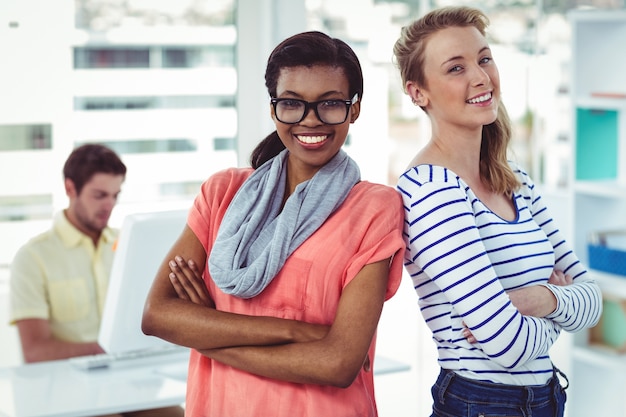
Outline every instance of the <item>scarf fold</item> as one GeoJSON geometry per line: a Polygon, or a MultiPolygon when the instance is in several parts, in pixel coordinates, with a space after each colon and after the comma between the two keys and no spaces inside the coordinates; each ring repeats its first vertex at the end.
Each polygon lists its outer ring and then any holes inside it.
{"type": "Polygon", "coordinates": [[[210,274],[217,286],[225,293],[242,298],[251,298],[261,293],[278,273],[287,259],[308,237],[314,233],[343,202],[354,185],[360,181],[360,172],[358,166],[342,149],[310,179],[298,185],[281,210],[286,185],[287,149],[255,170],[239,189],[229,206],[221,223],[215,243],[207,261],[210,274]]]}

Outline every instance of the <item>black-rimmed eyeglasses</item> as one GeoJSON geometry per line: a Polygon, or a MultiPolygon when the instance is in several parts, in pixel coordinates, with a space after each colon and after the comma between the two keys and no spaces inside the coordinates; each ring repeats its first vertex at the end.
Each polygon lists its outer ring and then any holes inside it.
{"type": "Polygon", "coordinates": [[[306,116],[311,108],[313,109],[318,119],[325,124],[332,125],[342,124],[346,121],[348,116],[350,107],[358,101],[358,93],[350,100],[345,100],[331,99],[309,102],[303,100],[290,98],[272,98],[271,101],[277,121],[287,124],[296,124],[302,121],[306,116]]]}

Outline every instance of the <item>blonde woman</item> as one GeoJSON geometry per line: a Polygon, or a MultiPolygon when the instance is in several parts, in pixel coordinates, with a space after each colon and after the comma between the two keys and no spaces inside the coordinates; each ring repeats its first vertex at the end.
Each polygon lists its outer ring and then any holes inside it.
{"type": "Polygon", "coordinates": [[[602,312],[600,291],[557,228],[530,177],[515,163],[507,161],[507,148],[511,134],[510,122],[502,102],[498,69],[486,37],[487,17],[479,10],[467,7],[448,7],[432,11],[404,28],[394,47],[394,53],[406,93],[429,117],[432,128],[431,139],[417,154],[396,185],[403,198],[405,211],[406,268],[413,280],[422,314],[431,331],[437,350],[441,373],[432,388],[433,416],[516,416],[551,417],[563,415],[566,395],[559,378],[560,371],[553,366],[549,353],[561,330],[575,332],[594,325],[602,312]]]}

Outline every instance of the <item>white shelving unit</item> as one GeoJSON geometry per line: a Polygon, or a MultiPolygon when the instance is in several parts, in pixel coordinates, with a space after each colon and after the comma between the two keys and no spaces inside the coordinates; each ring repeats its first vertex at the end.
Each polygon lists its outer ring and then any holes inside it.
{"type": "MultiPolygon", "coordinates": [[[[620,94],[626,95],[626,55],[623,51],[626,44],[626,10],[587,10],[569,12],[569,17],[572,27],[572,59],[571,63],[572,121],[573,144],[572,155],[574,166],[570,175],[572,210],[571,228],[576,252],[584,264],[588,265],[587,243],[590,233],[605,230],[626,229],[626,98],[619,98],[620,94]]],[[[574,335],[570,377],[571,387],[568,391],[567,417],[619,417],[626,416],[626,355],[601,346],[590,345],[588,331],[574,335]]],[[[626,299],[626,277],[593,270],[591,271],[606,297],[621,299],[626,299]]]]}

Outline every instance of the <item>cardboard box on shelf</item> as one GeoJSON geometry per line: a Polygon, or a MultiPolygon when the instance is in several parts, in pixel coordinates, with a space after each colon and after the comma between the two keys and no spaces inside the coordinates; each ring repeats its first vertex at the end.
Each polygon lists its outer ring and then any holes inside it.
{"type": "Polygon", "coordinates": [[[626,353],[626,300],[613,298],[609,298],[605,297],[603,301],[603,312],[599,322],[596,326],[592,328],[589,334],[590,344],[601,345],[612,349],[620,353],[626,353]]]}

